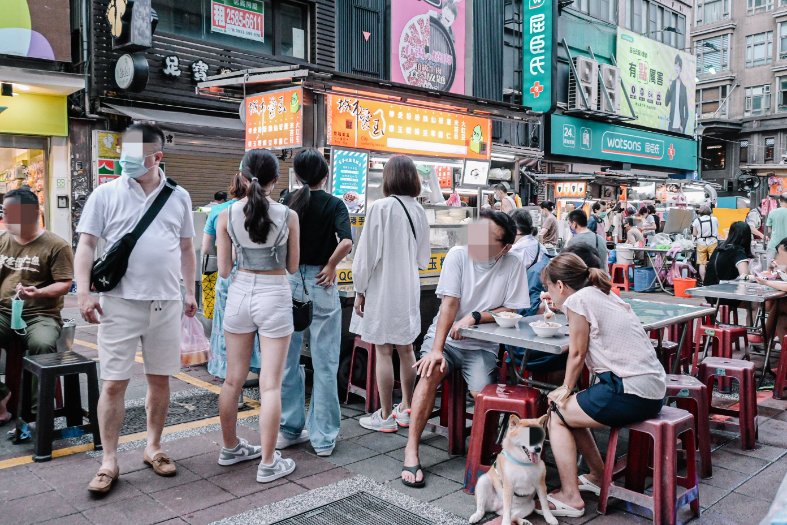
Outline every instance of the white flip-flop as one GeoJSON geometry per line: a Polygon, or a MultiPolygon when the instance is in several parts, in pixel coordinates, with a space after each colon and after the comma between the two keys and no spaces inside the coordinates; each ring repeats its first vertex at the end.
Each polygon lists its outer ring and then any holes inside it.
{"type": "Polygon", "coordinates": [[[596,496],[600,496],[600,487],[593,483],[589,481],[585,475],[581,475],[578,477],[579,481],[579,492],[589,492],[595,494],[596,496]]]}
{"type": "MultiPolygon", "coordinates": [[[[582,509],[576,509],[556,499],[551,495],[547,495],[547,501],[556,507],[550,512],[556,517],[578,518],[583,516],[585,512],[584,508],[582,509]]],[[[544,514],[542,509],[538,508],[534,511],[540,515],[544,514]]]]}

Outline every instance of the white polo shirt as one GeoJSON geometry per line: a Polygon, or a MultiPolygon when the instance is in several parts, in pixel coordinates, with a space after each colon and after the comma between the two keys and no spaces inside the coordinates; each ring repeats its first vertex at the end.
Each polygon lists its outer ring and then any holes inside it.
{"type": "MultiPolygon", "coordinates": [[[[191,208],[191,200],[187,191],[178,185],[154,220],[140,238],[130,256],[127,271],[118,286],[104,295],[133,300],[180,300],[181,260],[180,240],[186,238],[191,238],[195,236],[191,208]]],[[[89,197],[81,216],[77,232],[86,233],[105,240],[108,249],[124,235],[131,232],[164,186],[166,177],[160,172],[161,180],[158,188],[147,196],[138,182],[126,176],[122,176],[95,189],[89,197]]]]}

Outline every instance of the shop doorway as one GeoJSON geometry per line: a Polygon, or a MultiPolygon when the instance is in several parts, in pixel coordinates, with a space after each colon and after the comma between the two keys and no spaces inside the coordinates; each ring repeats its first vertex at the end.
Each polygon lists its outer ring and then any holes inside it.
{"type": "MultiPolygon", "coordinates": [[[[9,191],[27,186],[34,191],[38,197],[41,209],[41,221],[42,227],[46,227],[47,210],[48,175],[47,171],[47,139],[41,139],[0,135],[0,207],[5,194],[9,191]]],[[[0,228],[5,229],[4,224],[0,224],[0,228]]]]}

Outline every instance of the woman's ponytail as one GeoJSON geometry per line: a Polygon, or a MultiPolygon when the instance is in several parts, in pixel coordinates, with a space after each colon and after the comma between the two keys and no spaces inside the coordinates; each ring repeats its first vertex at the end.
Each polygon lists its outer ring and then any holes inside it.
{"type": "Polygon", "coordinates": [[[249,182],[248,188],[246,192],[247,202],[243,209],[245,217],[244,225],[252,242],[264,244],[273,225],[269,215],[270,204],[265,190],[266,186],[278,179],[278,160],[269,150],[249,150],[245,155],[242,164],[242,174],[249,182]]]}
{"type": "Polygon", "coordinates": [[[591,285],[597,288],[606,294],[609,295],[612,287],[612,283],[609,276],[602,270],[595,268],[589,268],[589,275],[588,280],[591,285]]]}
{"type": "Polygon", "coordinates": [[[310,201],[311,193],[310,186],[316,186],[327,178],[329,171],[329,167],[323,155],[317,149],[309,148],[300,151],[293,159],[293,167],[297,178],[303,186],[289,198],[289,207],[294,211],[302,218],[304,212],[308,207],[310,201]]]}

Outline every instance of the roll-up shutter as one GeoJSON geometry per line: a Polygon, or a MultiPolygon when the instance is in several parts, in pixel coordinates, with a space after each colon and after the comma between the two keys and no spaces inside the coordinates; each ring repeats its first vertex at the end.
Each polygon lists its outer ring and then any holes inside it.
{"type": "Polygon", "coordinates": [[[385,0],[343,0],[338,2],[336,12],[337,20],[336,24],[337,54],[338,69],[343,72],[378,78],[387,78],[385,48],[386,50],[385,0]]]}

